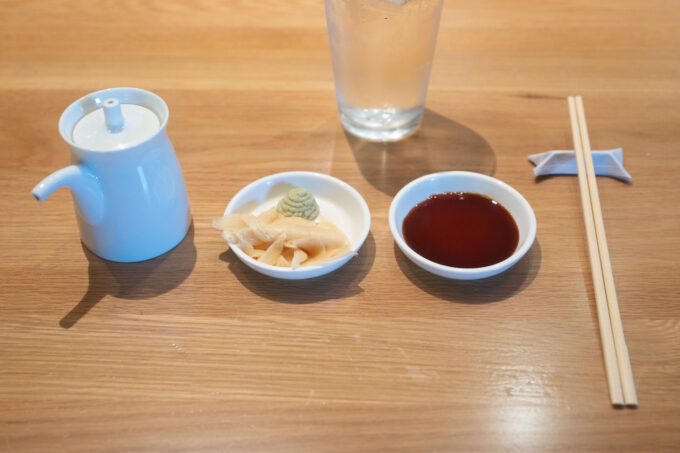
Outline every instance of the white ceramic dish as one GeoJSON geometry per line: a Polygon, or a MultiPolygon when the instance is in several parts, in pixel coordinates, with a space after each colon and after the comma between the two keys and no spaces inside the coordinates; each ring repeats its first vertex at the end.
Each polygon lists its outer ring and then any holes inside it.
{"type": "MultiPolygon", "coordinates": [[[[354,188],[339,179],[324,174],[300,171],[274,174],[255,181],[244,188],[234,196],[226,207],[225,214],[234,213],[249,213],[258,214],[271,208],[293,187],[305,188],[314,194],[320,208],[320,216],[332,222],[346,234],[354,252],[358,252],[370,230],[370,212],[364,199],[354,188]]],[[[295,269],[279,267],[263,264],[250,257],[237,247],[230,244],[231,249],[241,261],[254,270],[268,276],[281,279],[305,279],[320,276],[336,270],[350,260],[353,256],[347,256],[322,265],[302,266],[295,269]]]]}
{"type": "Polygon", "coordinates": [[[518,262],[532,246],[536,235],[536,218],[531,206],[521,194],[509,185],[495,178],[478,173],[459,171],[451,171],[431,174],[419,178],[404,186],[393,199],[389,212],[389,226],[397,245],[410,260],[420,267],[439,276],[454,279],[466,280],[486,278],[503,272],[518,262]],[[459,268],[442,265],[427,259],[418,254],[407,245],[402,234],[402,225],[405,217],[415,205],[423,201],[432,195],[447,192],[466,192],[482,194],[497,201],[509,211],[516,223],[519,231],[519,241],[515,252],[505,260],[493,265],[476,268],[459,268]]]}

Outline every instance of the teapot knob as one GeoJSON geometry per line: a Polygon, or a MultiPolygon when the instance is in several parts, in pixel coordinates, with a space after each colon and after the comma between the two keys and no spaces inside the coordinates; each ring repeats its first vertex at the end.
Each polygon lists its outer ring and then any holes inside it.
{"type": "Polygon", "coordinates": [[[120,103],[117,99],[113,98],[108,98],[103,103],[103,108],[107,129],[112,133],[116,133],[122,131],[124,124],[124,117],[123,117],[120,103]]]}

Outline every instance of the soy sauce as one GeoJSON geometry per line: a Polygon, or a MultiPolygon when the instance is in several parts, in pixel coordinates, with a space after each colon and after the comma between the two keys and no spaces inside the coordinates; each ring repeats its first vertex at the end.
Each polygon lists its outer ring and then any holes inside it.
{"type": "Polygon", "coordinates": [[[509,212],[499,203],[480,194],[456,192],[433,195],[415,206],[406,216],[402,225],[402,231],[405,241],[415,252],[428,259],[437,263],[458,268],[476,268],[495,264],[504,260],[513,254],[518,244],[519,236],[517,225],[509,212]]]}

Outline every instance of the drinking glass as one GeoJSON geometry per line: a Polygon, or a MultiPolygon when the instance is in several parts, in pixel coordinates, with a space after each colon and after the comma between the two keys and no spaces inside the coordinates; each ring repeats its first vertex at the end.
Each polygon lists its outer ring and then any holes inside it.
{"type": "Polygon", "coordinates": [[[347,131],[359,137],[374,141],[396,141],[414,132],[422,119],[443,0],[325,0],[325,6],[337,100],[341,123],[347,131]]]}

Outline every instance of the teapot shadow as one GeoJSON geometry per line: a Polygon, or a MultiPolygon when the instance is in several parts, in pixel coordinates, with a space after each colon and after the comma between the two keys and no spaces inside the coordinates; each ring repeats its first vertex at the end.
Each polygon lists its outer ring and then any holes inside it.
{"type": "Polygon", "coordinates": [[[58,322],[62,328],[67,329],[72,327],[108,294],[122,299],[135,300],[150,298],[170,291],[178,286],[191,274],[196,262],[196,249],[194,243],[194,229],[193,221],[187,233],[181,242],[171,250],[155,258],[140,262],[126,263],[114,262],[103,259],[94,254],[83,245],[83,250],[89,263],[88,271],[89,279],[88,289],[85,294],[75,307],[58,322]]]}
{"type": "Polygon", "coordinates": [[[413,284],[437,298],[457,303],[470,304],[482,304],[502,301],[513,296],[528,287],[535,278],[540,268],[541,262],[541,248],[537,239],[524,257],[514,266],[502,273],[492,277],[476,280],[453,280],[438,276],[422,269],[410,261],[394,243],[394,252],[395,258],[402,272],[413,284]]]}
{"type": "Polygon", "coordinates": [[[494,175],[496,163],[494,151],[486,140],[473,130],[426,108],[421,126],[413,135],[396,142],[372,142],[361,139],[345,131],[344,134],[364,178],[380,191],[391,196],[395,195],[404,185],[416,178],[434,172],[459,170],[472,171],[489,175],[494,175]]]}
{"type": "Polygon", "coordinates": [[[279,303],[296,304],[307,304],[346,298],[359,294],[364,291],[359,285],[371,268],[375,259],[375,242],[372,234],[370,231],[357,255],[342,267],[328,274],[311,279],[297,280],[287,280],[277,279],[263,275],[251,269],[238,259],[232,251],[228,250],[220,254],[219,258],[228,264],[229,269],[243,286],[256,295],[279,303]]]}

